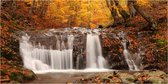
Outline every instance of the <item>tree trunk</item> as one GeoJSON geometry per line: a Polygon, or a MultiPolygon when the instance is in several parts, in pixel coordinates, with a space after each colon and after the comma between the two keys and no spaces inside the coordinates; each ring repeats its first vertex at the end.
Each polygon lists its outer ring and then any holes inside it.
{"type": "Polygon", "coordinates": [[[42,17],[44,17],[47,11],[48,7],[49,1],[41,1],[42,3],[41,4],[39,16],[42,17]]]}
{"type": "Polygon", "coordinates": [[[136,15],[136,11],[133,5],[133,4],[132,0],[127,0],[127,5],[129,10],[130,18],[132,18],[136,15]]]}
{"type": "Polygon", "coordinates": [[[119,18],[119,17],[117,13],[117,9],[113,6],[115,6],[115,2],[116,1],[112,0],[107,1],[109,0],[105,0],[106,2],[106,4],[110,11],[111,15],[114,20],[112,24],[110,23],[107,27],[113,26],[117,26],[115,25],[119,22],[116,22],[120,20],[118,20],[119,18]]]}
{"type": "Polygon", "coordinates": [[[33,0],[32,3],[32,5],[30,11],[30,16],[33,14],[37,15],[41,18],[43,18],[45,15],[47,11],[49,3],[51,2],[49,1],[39,1],[33,0]],[[37,6],[40,5],[39,7],[37,6]]]}
{"type": "Polygon", "coordinates": [[[136,1],[134,1],[133,4],[133,6],[138,13],[148,22],[151,28],[152,29],[156,29],[157,23],[155,22],[151,16],[146,13],[145,14],[145,10],[144,12],[143,9],[138,5],[136,1]]]}
{"type": "Polygon", "coordinates": [[[115,4],[117,7],[119,11],[119,12],[123,18],[126,23],[127,19],[129,19],[130,15],[123,9],[119,3],[119,0],[114,0],[115,4]]]}

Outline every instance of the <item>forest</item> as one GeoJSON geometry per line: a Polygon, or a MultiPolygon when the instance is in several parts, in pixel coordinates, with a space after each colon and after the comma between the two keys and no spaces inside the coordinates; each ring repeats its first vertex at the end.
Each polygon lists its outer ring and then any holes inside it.
{"type": "Polygon", "coordinates": [[[70,83],[96,83],[100,84],[103,83],[107,84],[124,83],[160,84],[168,84],[168,63],[167,59],[168,44],[167,15],[168,5],[167,0],[1,0],[0,29],[0,69],[0,79],[1,83],[70,83]]]}

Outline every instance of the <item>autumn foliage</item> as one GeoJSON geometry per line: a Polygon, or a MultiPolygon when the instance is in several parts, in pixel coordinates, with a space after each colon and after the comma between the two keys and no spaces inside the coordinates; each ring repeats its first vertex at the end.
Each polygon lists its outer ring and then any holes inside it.
{"type": "MultiPolygon", "coordinates": [[[[16,80],[17,75],[21,76],[20,82],[23,82],[22,78],[32,79],[26,76],[33,72],[24,68],[21,59],[19,52],[19,32],[24,31],[35,31],[52,28],[80,27],[92,28],[96,28],[100,25],[103,25],[104,29],[109,23],[113,23],[113,18],[110,13],[110,11],[106,4],[105,0],[47,0],[49,1],[41,0],[43,1],[37,0],[30,0],[20,1],[14,0],[8,1],[2,0],[1,18],[0,25],[0,38],[1,58],[0,56],[1,63],[0,68],[1,74],[0,79],[16,80]]],[[[144,19],[138,14],[134,17],[130,19],[129,23],[126,26],[122,24],[115,27],[109,29],[109,33],[113,32],[114,33],[118,33],[119,31],[123,31],[127,33],[127,37],[130,41],[129,50],[133,52],[137,52],[139,47],[143,46],[145,51],[144,62],[143,64],[147,66],[149,65],[154,66],[159,66],[159,69],[165,70],[165,67],[167,63],[167,53],[168,49],[167,40],[168,40],[167,35],[167,10],[166,5],[167,7],[167,2],[154,2],[146,0],[138,0],[138,4],[142,7],[144,11],[152,15],[153,19],[158,22],[158,30],[154,31],[144,30],[144,29],[149,27],[144,19]]],[[[120,44],[118,47],[118,41],[113,40],[108,38],[103,38],[103,48],[109,51],[110,54],[114,55],[114,58],[110,58],[114,61],[120,61],[119,57],[122,58],[123,47],[120,44]]],[[[126,4],[125,0],[119,0],[122,8],[128,12],[128,8],[126,4]]],[[[117,9],[117,12],[120,18],[122,16],[118,13],[118,9],[115,7],[113,7],[117,9]]]]}
{"type": "Polygon", "coordinates": [[[15,82],[22,82],[26,80],[30,80],[35,78],[32,71],[29,70],[24,68],[21,68],[21,66],[18,66],[18,63],[12,60],[8,60],[5,58],[0,58],[1,64],[0,69],[1,73],[0,80],[1,78],[1,82],[5,82],[5,81],[2,80],[6,80],[6,82],[13,82],[17,81],[15,82]]]}

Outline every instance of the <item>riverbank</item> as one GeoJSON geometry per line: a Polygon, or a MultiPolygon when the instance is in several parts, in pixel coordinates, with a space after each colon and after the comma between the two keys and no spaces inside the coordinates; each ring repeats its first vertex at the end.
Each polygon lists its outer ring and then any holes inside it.
{"type": "Polygon", "coordinates": [[[157,70],[145,71],[128,71],[124,70],[122,71],[115,71],[97,72],[65,72],[53,72],[37,74],[37,78],[38,77],[36,80],[26,83],[158,83],[164,84],[168,83],[168,75],[162,71],[157,70]]]}

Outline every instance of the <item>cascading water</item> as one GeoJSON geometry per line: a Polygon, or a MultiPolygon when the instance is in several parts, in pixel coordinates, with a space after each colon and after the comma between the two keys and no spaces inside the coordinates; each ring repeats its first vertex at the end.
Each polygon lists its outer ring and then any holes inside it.
{"type": "Polygon", "coordinates": [[[86,54],[87,61],[86,59],[87,63],[86,65],[88,69],[89,68],[102,68],[100,69],[105,68],[105,60],[103,56],[102,55],[102,48],[101,47],[99,35],[93,34],[87,34],[87,45],[86,49],[87,55],[86,54]]]}
{"type": "Polygon", "coordinates": [[[100,41],[99,34],[94,34],[99,32],[96,30],[97,31],[93,34],[87,34],[86,36],[86,33],[88,33],[87,29],[81,29],[82,30],[73,29],[68,31],[62,30],[58,30],[52,29],[48,31],[41,33],[27,33],[24,35],[22,37],[20,41],[20,52],[23,59],[24,65],[25,67],[30,69],[34,71],[58,70],[83,69],[87,68],[98,69],[104,69],[106,64],[104,63],[106,62],[102,54],[101,42],[100,41]],[[81,42],[76,42],[77,40],[81,40],[83,37],[87,39],[88,40],[84,40],[81,42]],[[84,51],[86,51],[86,54],[83,54],[84,51]],[[80,63],[84,64],[81,67],[80,63]],[[73,33],[74,31],[79,33],[73,33]],[[76,50],[74,53],[74,49],[76,50]],[[85,45],[86,47],[86,48],[84,47],[85,45]],[[85,42],[87,43],[82,43],[85,42]]]}
{"type": "MultiPolygon", "coordinates": [[[[68,32],[63,29],[52,29],[48,31],[30,32],[25,33],[20,40],[20,52],[23,59],[24,66],[34,71],[42,71],[64,70],[81,69],[100,70],[105,70],[105,69],[109,63],[110,59],[107,61],[106,60],[103,56],[100,38],[100,32],[99,29],[89,30],[91,29],[81,28],[73,29],[67,28],[68,32]]],[[[119,39],[120,36],[122,38],[121,42],[124,48],[124,52],[123,52],[126,62],[128,65],[130,70],[138,70],[138,69],[136,65],[138,62],[140,65],[139,59],[135,60],[133,60],[131,56],[132,56],[129,52],[127,48],[127,41],[123,32],[121,32],[118,38],[113,32],[111,36],[115,38],[113,39],[119,39]]],[[[104,35],[102,32],[101,34],[104,35]]],[[[110,55],[113,56],[113,54],[110,55]]]]}
{"type": "Polygon", "coordinates": [[[73,59],[72,55],[73,51],[73,44],[74,36],[72,35],[67,36],[67,42],[64,42],[63,38],[61,36],[55,38],[57,39],[56,44],[56,49],[51,49],[53,48],[47,49],[39,43],[38,44],[37,46],[33,46],[36,44],[32,44],[29,40],[31,36],[27,35],[22,36],[22,38],[20,42],[20,51],[23,58],[24,66],[35,71],[49,70],[54,69],[58,70],[67,69],[72,69],[73,67],[73,59]],[[61,41],[60,42],[59,38],[60,37],[61,41]],[[67,47],[65,46],[66,44],[67,46],[67,47]]]}
{"type": "Polygon", "coordinates": [[[121,42],[124,48],[123,54],[124,54],[127,65],[128,63],[129,70],[139,70],[131,56],[131,55],[127,49],[128,48],[127,44],[128,42],[125,37],[125,33],[123,31],[119,33],[119,37],[122,39],[121,42]]]}
{"type": "Polygon", "coordinates": [[[124,50],[123,53],[125,57],[125,59],[127,63],[130,70],[140,70],[138,68],[131,57],[131,55],[127,49],[127,41],[125,40],[123,40],[122,45],[124,46],[124,50]]]}

